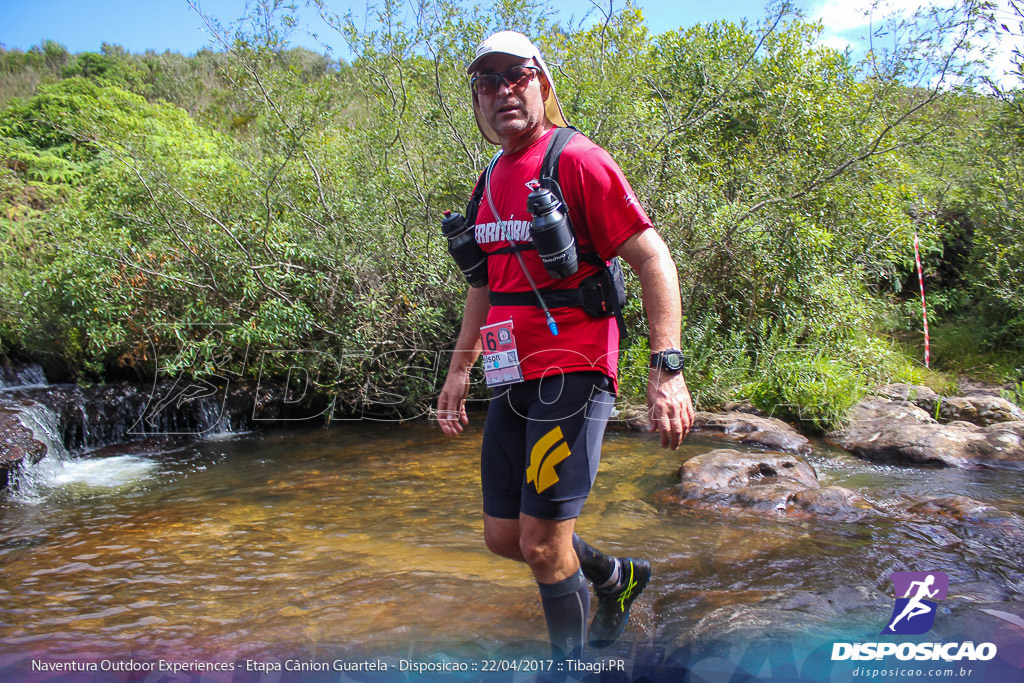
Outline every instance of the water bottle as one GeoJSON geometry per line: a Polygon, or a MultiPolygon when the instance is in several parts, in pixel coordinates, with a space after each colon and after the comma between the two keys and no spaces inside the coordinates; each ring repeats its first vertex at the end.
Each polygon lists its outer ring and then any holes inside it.
{"type": "Polygon", "coordinates": [[[578,256],[573,233],[566,216],[562,202],[549,190],[543,187],[532,190],[527,198],[527,208],[534,217],[530,229],[531,237],[546,271],[552,278],[565,278],[575,273],[578,268],[578,256]]]}
{"type": "Polygon", "coordinates": [[[473,287],[481,287],[487,284],[488,275],[487,256],[476,241],[472,225],[467,225],[467,220],[460,214],[445,210],[442,225],[442,232],[448,242],[448,251],[468,282],[473,287]]]}

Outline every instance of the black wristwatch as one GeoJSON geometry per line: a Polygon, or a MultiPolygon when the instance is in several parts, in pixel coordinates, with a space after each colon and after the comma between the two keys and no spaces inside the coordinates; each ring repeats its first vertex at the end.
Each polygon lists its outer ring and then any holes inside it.
{"type": "Polygon", "coordinates": [[[684,355],[679,349],[670,348],[650,355],[650,367],[673,373],[682,371],[684,364],[684,355]]]}

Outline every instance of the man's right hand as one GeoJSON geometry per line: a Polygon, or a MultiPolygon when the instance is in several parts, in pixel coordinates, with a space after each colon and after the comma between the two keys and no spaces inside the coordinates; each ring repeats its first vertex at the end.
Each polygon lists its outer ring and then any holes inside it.
{"type": "Polygon", "coordinates": [[[438,423],[443,433],[450,436],[458,436],[463,430],[463,426],[469,422],[465,407],[465,400],[468,393],[469,383],[468,374],[456,372],[450,372],[439,396],[437,406],[437,415],[438,423]]]}

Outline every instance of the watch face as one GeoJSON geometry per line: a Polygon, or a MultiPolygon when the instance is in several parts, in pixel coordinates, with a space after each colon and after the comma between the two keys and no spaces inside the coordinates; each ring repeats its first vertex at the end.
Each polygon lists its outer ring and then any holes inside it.
{"type": "Polygon", "coordinates": [[[669,349],[652,355],[652,366],[664,370],[671,372],[677,372],[683,369],[684,361],[684,357],[681,351],[673,349],[669,349]]]}

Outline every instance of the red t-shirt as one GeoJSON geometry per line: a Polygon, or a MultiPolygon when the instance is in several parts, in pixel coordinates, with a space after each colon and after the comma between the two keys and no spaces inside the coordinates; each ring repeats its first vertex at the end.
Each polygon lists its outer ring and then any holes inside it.
{"type": "MultiPolygon", "coordinates": [[[[595,251],[604,259],[615,257],[617,248],[629,237],[653,226],[617,164],[605,151],[581,134],[574,135],[560,156],[558,180],[580,251],[595,251]]],[[[550,308],[560,334],[552,335],[538,306],[490,306],[487,325],[511,319],[524,379],[537,379],[553,372],[599,370],[616,382],[619,336],[615,317],[592,318],[577,307],[550,308]]],[[[500,156],[490,178],[491,199],[505,225],[505,232],[516,242],[530,242],[529,228],[532,218],[525,204],[531,182],[537,180],[552,131],[525,150],[500,156]]],[[[475,238],[488,255],[488,285],[493,292],[531,292],[530,286],[514,253],[492,253],[509,245],[492,212],[485,192],[476,215],[475,238]]],[[[568,278],[556,279],[548,275],[534,249],[520,252],[538,289],[575,289],[581,281],[599,270],[595,265],[580,261],[578,271],[568,278]]]]}

